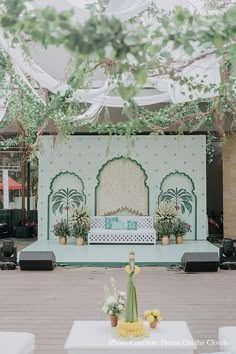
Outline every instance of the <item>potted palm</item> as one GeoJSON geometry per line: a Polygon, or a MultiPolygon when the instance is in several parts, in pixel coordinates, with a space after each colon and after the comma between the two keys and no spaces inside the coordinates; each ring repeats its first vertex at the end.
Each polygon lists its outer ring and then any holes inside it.
{"type": "Polygon", "coordinates": [[[53,226],[53,232],[56,237],[59,237],[59,243],[62,244],[66,244],[67,242],[67,237],[70,236],[70,230],[68,225],[65,219],[62,219],[61,221],[53,226]]]}
{"type": "Polygon", "coordinates": [[[173,202],[165,201],[161,201],[156,211],[155,221],[155,225],[158,233],[161,239],[162,244],[164,245],[168,245],[169,244],[170,236],[173,232],[173,228],[172,226],[175,221],[176,221],[177,217],[177,212],[176,207],[173,202]]]}
{"type": "Polygon", "coordinates": [[[179,218],[173,223],[173,233],[176,239],[176,244],[182,244],[183,242],[183,238],[186,233],[191,231],[191,227],[190,224],[187,223],[179,218]]]}
{"type": "Polygon", "coordinates": [[[82,245],[85,239],[86,240],[87,239],[87,235],[90,227],[90,220],[88,210],[83,207],[79,207],[81,208],[76,208],[72,210],[71,220],[71,224],[72,234],[76,239],[76,244],[78,245],[82,245]]]}

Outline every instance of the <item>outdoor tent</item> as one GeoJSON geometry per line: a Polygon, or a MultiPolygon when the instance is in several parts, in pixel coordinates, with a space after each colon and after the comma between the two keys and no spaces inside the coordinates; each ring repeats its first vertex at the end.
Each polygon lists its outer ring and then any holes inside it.
{"type": "MultiPolygon", "coordinates": [[[[8,177],[8,186],[9,190],[20,190],[22,189],[22,185],[9,176],[8,177]]],[[[3,182],[0,182],[0,189],[3,189],[3,182]]],[[[25,188],[27,188],[26,185],[25,188]]]]}

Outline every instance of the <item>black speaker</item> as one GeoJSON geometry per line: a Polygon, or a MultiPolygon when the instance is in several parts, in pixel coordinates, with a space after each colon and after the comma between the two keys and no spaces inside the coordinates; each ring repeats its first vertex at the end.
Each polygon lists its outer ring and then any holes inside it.
{"type": "Polygon", "coordinates": [[[52,270],[55,268],[56,264],[56,258],[54,252],[48,251],[21,251],[20,254],[19,261],[19,265],[21,270],[52,270]]]}
{"type": "Polygon", "coordinates": [[[219,264],[219,256],[217,252],[193,252],[191,253],[184,253],[181,259],[182,266],[184,271],[187,272],[215,272],[218,270],[219,264]]]}
{"type": "Polygon", "coordinates": [[[220,249],[220,268],[225,269],[236,269],[236,248],[235,248],[233,240],[229,238],[224,238],[222,245],[222,246],[220,249]]]}

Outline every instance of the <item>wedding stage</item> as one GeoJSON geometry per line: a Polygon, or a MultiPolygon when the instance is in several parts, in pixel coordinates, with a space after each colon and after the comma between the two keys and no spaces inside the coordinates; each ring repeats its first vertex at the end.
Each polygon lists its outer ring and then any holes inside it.
{"type": "Polygon", "coordinates": [[[168,246],[162,246],[159,242],[155,245],[137,245],[127,244],[123,245],[119,244],[115,245],[108,245],[104,244],[98,245],[90,245],[76,246],[74,240],[69,240],[66,245],[60,245],[57,240],[39,240],[24,248],[24,251],[53,251],[56,257],[56,263],[59,265],[86,266],[117,267],[127,265],[127,255],[131,251],[135,252],[137,264],[141,266],[162,266],[177,265],[181,263],[181,258],[185,252],[218,252],[219,248],[207,241],[186,241],[181,245],[176,245],[173,240],[168,246]]]}

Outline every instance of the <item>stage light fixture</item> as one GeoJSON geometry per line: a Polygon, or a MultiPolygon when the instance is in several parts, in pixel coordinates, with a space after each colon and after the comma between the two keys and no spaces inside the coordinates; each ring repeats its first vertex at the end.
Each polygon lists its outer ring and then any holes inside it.
{"type": "Polygon", "coordinates": [[[225,238],[223,241],[222,247],[223,249],[223,254],[227,257],[231,257],[235,252],[234,244],[232,239],[229,238],[225,238]]]}
{"type": "Polygon", "coordinates": [[[236,253],[234,244],[233,240],[229,238],[225,238],[223,241],[222,246],[220,249],[220,268],[225,269],[236,269],[236,253]]]}
{"type": "Polygon", "coordinates": [[[2,270],[7,269],[15,269],[17,264],[17,248],[14,244],[14,241],[10,240],[4,240],[2,245],[0,248],[0,267],[2,270]]]}

